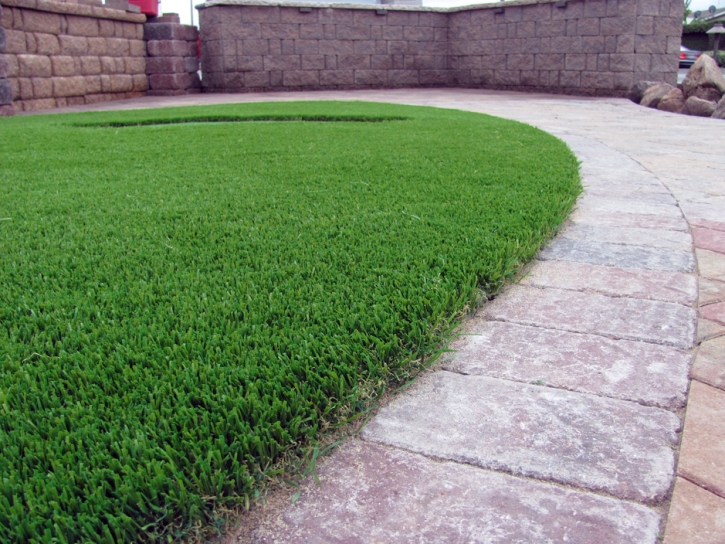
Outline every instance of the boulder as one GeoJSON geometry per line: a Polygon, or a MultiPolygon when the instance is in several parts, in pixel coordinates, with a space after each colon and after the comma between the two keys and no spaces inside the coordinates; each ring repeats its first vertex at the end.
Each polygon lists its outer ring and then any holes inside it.
{"type": "Polygon", "coordinates": [[[645,91],[640,104],[647,107],[656,108],[662,98],[675,88],[673,86],[665,83],[658,83],[651,86],[645,91]]]}
{"type": "Polygon", "coordinates": [[[681,112],[685,103],[684,93],[678,88],[674,88],[659,101],[657,108],[659,110],[677,113],[681,112]]]}
{"type": "Polygon", "coordinates": [[[725,92],[725,80],[718,65],[714,59],[708,55],[702,54],[693,65],[688,72],[682,83],[683,90],[686,100],[693,96],[708,101],[717,101],[725,92]]]}
{"type": "Polygon", "coordinates": [[[682,113],[694,116],[707,117],[711,117],[716,108],[716,103],[698,98],[694,96],[690,96],[685,102],[685,104],[682,113]]]}
{"type": "Polygon", "coordinates": [[[725,94],[720,100],[717,105],[711,117],[718,119],[725,119],[725,94]]]}
{"type": "Polygon", "coordinates": [[[646,90],[650,87],[657,84],[657,82],[651,81],[639,81],[633,85],[628,94],[628,98],[632,101],[638,104],[640,103],[646,90]]]}

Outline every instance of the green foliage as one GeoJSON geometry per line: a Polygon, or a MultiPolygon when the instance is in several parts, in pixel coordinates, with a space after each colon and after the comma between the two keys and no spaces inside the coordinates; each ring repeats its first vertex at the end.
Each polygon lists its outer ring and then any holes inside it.
{"type": "Polygon", "coordinates": [[[692,1],[692,0],[684,0],[683,24],[687,24],[687,20],[688,18],[692,13],[691,5],[692,1]]]}
{"type": "Polygon", "coordinates": [[[714,21],[694,20],[689,23],[684,24],[682,34],[704,34],[714,26],[715,22],[714,21]]]}
{"type": "Polygon", "coordinates": [[[529,259],[569,211],[581,189],[576,160],[562,142],[529,126],[473,113],[378,104],[317,102],[264,104],[11,118],[0,121],[3,145],[0,182],[0,542],[125,542],[169,540],[200,524],[211,524],[220,510],[248,502],[280,456],[298,454],[322,428],[363,410],[370,393],[413,374],[419,361],[436,349],[452,320],[484,294],[492,294],[529,259]],[[341,122],[198,122],[225,119],[318,119],[334,116],[341,122]],[[341,118],[362,120],[407,119],[400,122],[343,122],[341,118]]]}

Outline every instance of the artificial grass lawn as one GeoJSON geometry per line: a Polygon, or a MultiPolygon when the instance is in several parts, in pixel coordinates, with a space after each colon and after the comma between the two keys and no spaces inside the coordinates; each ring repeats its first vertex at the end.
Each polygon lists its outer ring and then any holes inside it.
{"type": "Polygon", "coordinates": [[[477,114],[429,108],[360,103],[274,103],[13,118],[0,121],[0,474],[0,542],[95,542],[165,540],[199,524],[213,523],[219,510],[246,503],[282,456],[298,455],[322,428],[360,412],[385,385],[407,378],[438,346],[456,316],[496,290],[526,262],[567,214],[580,190],[576,159],[562,142],[530,126],[477,114]],[[269,122],[213,122],[256,118],[269,122]],[[162,124],[192,118],[191,124],[162,124]]]}

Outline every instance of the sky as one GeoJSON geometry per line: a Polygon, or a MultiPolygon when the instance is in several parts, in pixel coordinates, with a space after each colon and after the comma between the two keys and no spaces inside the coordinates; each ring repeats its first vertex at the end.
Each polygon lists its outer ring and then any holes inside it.
{"type": "MultiPolygon", "coordinates": [[[[191,5],[197,5],[202,3],[201,0],[161,0],[160,5],[160,13],[179,13],[182,24],[190,24],[191,18],[191,5]]],[[[471,1],[461,0],[423,0],[424,6],[437,7],[451,7],[463,5],[486,3],[486,0],[475,0],[471,1]]],[[[725,8],[725,0],[692,0],[691,8],[693,12],[699,10],[705,12],[712,4],[717,8],[725,8]]],[[[198,11],[194,9],[194,24],[198,26],[198,11]]],[[[492,2],[497,0],[487,0],[492,2]]]]}

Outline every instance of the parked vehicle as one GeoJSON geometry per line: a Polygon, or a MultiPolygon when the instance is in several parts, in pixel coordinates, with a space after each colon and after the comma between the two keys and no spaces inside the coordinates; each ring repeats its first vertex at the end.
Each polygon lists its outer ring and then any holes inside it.
{"type": "Polygon", "coordinates": [[[679,62],[679,68],[688,68],[692,66],[697,59],[701,55],[701,51],[695,51],[683,46],[680,47],[679,62]]]}

